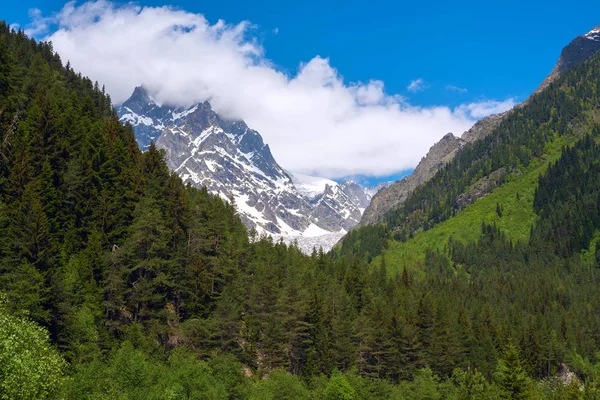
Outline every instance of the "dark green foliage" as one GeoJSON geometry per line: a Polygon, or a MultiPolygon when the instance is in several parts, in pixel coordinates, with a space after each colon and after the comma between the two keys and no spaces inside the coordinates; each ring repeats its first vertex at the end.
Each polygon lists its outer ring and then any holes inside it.
{"type": "Polygon", "coordinates": [[[344,238],[341,245],[341,253],[346,256],[352,255],[357,256],[369,263],[376,255],[380,254],[381,250],[386,248],[389,237],[389,233],[386,227],[379,225],[372,226],[366,226],[349,232],[344,238]]]}
{"type": "Polygon", "coordinates": [[[570,148],[563,149],[561,159],[550,167],[547,173],[539,178],[539,184],[535,194],[534,207],[537,213],[542,217],[542,221],[532,233],[532,241],[545,242],[551,245],[556,253],[563,256],[569,256],[588,247],[596,229],[600,228],[600,147],[596,142],[600,136],[600,127],[596,124],[590,134],[570,148]]]}
{"type": "Polygon", "coordinates": [[[531,382],[526,373],[519,358],[518,349],[511,343],[509,343],[502,358],[499,363],[495,376],[495,380],[500,390],[503,399],[519,400],[532,398],[531,382]]]}
{"type": "Polygon", "coordinates": [[[137,148],[131,129],[120,124],[107,96],[88,79],[63,66],[50,44],[31,41],[21,32],[11,31],[4,23],[0,23],[0,228],[0,288],[6,293],[11,311],[26,313],[50,329],[51,335],[71,360],[80,362],[94,358],[124,336],[135,334],[134,326],[141,327],[143,335],[155,336],[164,345],[173,339],[176,324],[191,317],[205,317],[214,309],[226,283],[230,283],[248,245],[245,229],[229,205],[203,191],[185,187],[177,176],[169,172],[161,152],[153,146],[143,155],[137,148]]]}

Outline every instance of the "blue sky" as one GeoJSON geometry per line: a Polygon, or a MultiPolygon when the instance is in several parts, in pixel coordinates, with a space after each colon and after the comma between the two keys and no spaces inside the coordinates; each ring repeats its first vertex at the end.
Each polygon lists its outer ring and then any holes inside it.
{"type": "MultiPolygon", "coordinates": [[[[552,68],[562,48],[573,38],[600,24],[600,1],[578,1],[571,6],[563,1],[506,1],[502,2],[460,1],[456,2],[438,1],[345,1],[311,0],[301,1],[263,1],[253,2],[234,0],[205,1],[151,0],[137,3],[156,6],[168,4],[203,14],[210,20],[224,19],[229,22],[251,21],[264,41],[268,57],[284,68],[294,71],[300,62],[310,59],[316,54],[329,58],[346,79],[355,81],[373,78],[384,79],[388,92],[403,93],[420,104],[458,104],[466,99],[515,97],[526,98],[552,68]],[[407,92],[406,88],[412,79],[422,78],[431,85],[429,89],[415,94],[407,92]],[[446,90],[447,84],[468,89],[466,94],[446,90]]],[[[6,2],[1,18],[24,25],[29,22],[28,9],[36,7],[47,13],[60,10],[65,1],[44,0],[36,1],[6,2]]]]}
{"type": "MultiPolygon", "coordinates": [[[[226,0],[213,1],[150,0],[138,2],[145,6],[171,5],[191,13],[203,14],[210,24],[222,19],[231,24],[249,20],[253,25],[246,33],[264,49],[265,56],[280,71],[292,76],[298,73],[301,63],[306,63],[316,56],[326,57],[346,82],[365,82],[374,79],[384,81],[386,94],[401,95],[412,105],[420,107],[443,106],[453,108],[468,103],[489,100],[502,101],[508,99],[523,101],[551,70],[563,47],[573,38],[600,24],[600,1],[580,1],[571,4],[555,1],[507,1],[501,2],[461,1],[457,2],[435,1],[423,2],[306,0],[302,2],[278,1],[261,1],[257,2],[226,0]],[[411,82],[422,78],[424,90],[414,92],[407,89],[411,82]]],[[[45,16],[61,10],[65,2],[52,0],[32,1],[4,3],[0,18],[24,26],[31,22],[28,9],[39,8],[45,16]]],[[[398,171],[366,169],[364,174],[375,176],[371,182],[397,175],[398,171]]],[[[419,152],[434,143],[419,146],[419,152]]],[[[332,171],[328,176],[336,178],[332,171]]]]}

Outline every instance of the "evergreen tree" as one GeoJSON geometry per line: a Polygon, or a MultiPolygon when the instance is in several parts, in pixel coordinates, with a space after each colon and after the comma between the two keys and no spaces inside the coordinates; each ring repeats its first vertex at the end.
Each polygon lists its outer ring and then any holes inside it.
{"type": "Polygon", "coordinates": [[[514,400],[531,398],[532,391],[531,382],[525,370],[519,357],[519,350],[510,341],[505,350],[503,357],[499,361],[495,376],[495,381],[501,390],[502,398],[514,400]]]}

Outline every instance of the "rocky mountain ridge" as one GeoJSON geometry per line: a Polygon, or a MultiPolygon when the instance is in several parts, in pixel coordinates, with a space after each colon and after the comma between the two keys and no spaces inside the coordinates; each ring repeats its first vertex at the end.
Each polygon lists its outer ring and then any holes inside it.
{"type": "Polygon", "coordinates": [[[559,77],[561,73],[587,60],[600,50],[600,24],[587,33],[579,36],[574,39],[566,46],[562,50],[560,56],[551,73],[547,76],[534,93],[538,93],[559,77]]]}
{"type": "MultiPolygon", "coordinates": [[[[387,212],[402,205],[414,190],[431,179],[443,165],[451,161],[460,149],[466,144],[471,143],[488,136],[498,127],[506,115],[513,111],[510,110],[500,114],[493,114],[484,118],[477,122],[459,138],[449,133],[433,146],[416,167],[413,174],[381,190],[374,195],[369,206],[365,211],[359,225],[370,225],[378,223],[387,212]]],[[[587,60],[600,50],[600,25],[586,34],[579,36],[563,49],[559,59],[552,71],[544,80],[532,96],[542,90],[555,80],[565,71],[587,60]]],[[[521,107],[519,103],[514,107],[521,107]]]]}
{"type": "Polygon", "coordinates": [[[404,178],[381,190],[374,195],[369,206],[364,213],[360,225],[367,225],[377,223],[380,217],[390,210],[403,203],[415,189],[433,177],[440,167],[452,159],[456,153],[462,146],[463,142],[460,138],[456,138],[452,133],[448,133],[437,143],[433,145],[425,157],[423,157],[411,175],[404,178]]]}

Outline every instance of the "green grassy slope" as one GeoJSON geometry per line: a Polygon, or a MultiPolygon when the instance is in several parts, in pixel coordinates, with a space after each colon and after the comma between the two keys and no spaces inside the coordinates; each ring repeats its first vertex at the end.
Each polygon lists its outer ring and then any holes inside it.
{"type": "MultiPolygon", "coordinates": [[[[419,268],[424,261],[426,250],[431,249],[443,249],[451,237],[455,240],[470,242],[476,241],[480,237],[482,221],[488,224],[494,223],[514,241],[525,241],[529,239],[530,229],[537,217],[533,209],[533,201],[539,175],[545,172],[549,165],[560,157],[562,146],[574,143],[577,137],[573,136],[567,137],[562,136],[548,143],[544,155],[529,165],[527,169],[518,174],[511,174],[506,182],[491,193],[472,204],[456,215],[426,231],[419,231],[411,238],[405,242],[390,241],[388,249],[383,254],[389,273],[393,275],[400,272],[404,267],[419,268]],[[502,218],[497,214],[496,209],[498,203],[502,208],[502,218]]],[[[380,266],[382,256],[380,255],[372,261],[372,265],[380,266]]]]}

